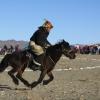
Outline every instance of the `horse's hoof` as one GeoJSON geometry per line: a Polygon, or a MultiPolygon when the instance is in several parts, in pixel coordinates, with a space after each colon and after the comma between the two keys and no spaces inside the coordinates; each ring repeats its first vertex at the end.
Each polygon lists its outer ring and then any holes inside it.
{"type": "Polygon", "coordinates": [[[26,87],[28,87],[32,86],[28,83],[24,85],[28,86],[26,87]]]}
{"type": "Polygon", "coordinates": [[[44,80],[43,83],[43,85],[47,85],[48,83],[49,82],[44,80]]]}
{"type": "Polygon", "coordinates": [[[33,82],[31,85],[31,88],[35,88],[33,87],[37,86],[38,83],[37,82],[33,82]]]}
{"type": "Polygon", "coordinates": [[[19,85],[19,81],[17,79],[15,80],[12,81],[17,85],[19,85]]]}
{"type": "Polygon", "coordinates": [[[34,86],[36,85],[31,85],[30,87],[32,91],[32,88],[36,87],[34,86]]]}
{"type": "Polygon", "coordinates": [[[31,90],[32,90],[31,84],[30,86],[27,87],[31,90]]]}
{"type": "Polygon", "coordinates": [[[29,88],[32,86],[28,85],[26,86],[29,88]]]}

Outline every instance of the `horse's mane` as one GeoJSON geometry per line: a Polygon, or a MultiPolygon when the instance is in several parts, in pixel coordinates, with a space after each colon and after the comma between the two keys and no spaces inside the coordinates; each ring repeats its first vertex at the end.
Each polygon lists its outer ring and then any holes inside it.
{"type": "Polygon", "coordinates": [[[63,41],[64,43],[65,40],[63,38],[61,41],[60,39],[57,43],[56,42],[54,46],[57,47],[61,45],[63,41]]]}
{"type": "Polygon", "coordinates": [[[54,44],[57,45],[61,44],[64,40],[65,39],[63,39],[61,40],[60,40],[56,43],[54,44]]]}
{"type": "Polygon", "coordinates": [[[59,41],[53,45],[48,48],[57,48],[58,49],[59,48],[61,44],[64,40],[61,40],[59,41]]]}

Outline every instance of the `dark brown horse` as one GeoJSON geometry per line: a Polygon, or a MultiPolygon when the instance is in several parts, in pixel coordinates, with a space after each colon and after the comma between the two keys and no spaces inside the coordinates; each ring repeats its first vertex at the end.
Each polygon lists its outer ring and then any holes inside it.
{"type": "Polygon", "coordinates": [[[19,84],[18,79],[20,79],[25,85],[29,87],[29,85],[32,89],[34,87],[43,81],[43,84],[46,85],[51,81],[55,78],[54,77],[52,73],[52,71],[54,68],[54,67],[59,59],[60,59],[63,53],[65,56],[71,58],[69,59],[74,59],[75,57],[75,52],[72,51],[70,46],[69,43],[63,40],[62,41],[54,45],[49,47],[46,51],[45,54],[41,55],[37,59],[41,65],[40,69],[41,73],[39,79],[31,84],[29,84],[26,80],[22,78],[22,74],[24,71],[26,67],[28,67],[34,70],[33,57],[30,53],[30,50],[26,50],[17,52],[13,52],[12,54],[7,54],[3,59],[1,62],[0,67],[0,72],[3,72],[8,66],[12,66],[12,71],[11,69],[8,73],[11,77],[12,78],[14,83],[18,85],[19,84]],[[49,79],[47,80],[43,80],[46,74],[48,75],[49,79]],[[15,77],[15,72],[17,72],[17,74],[15,77]]]}

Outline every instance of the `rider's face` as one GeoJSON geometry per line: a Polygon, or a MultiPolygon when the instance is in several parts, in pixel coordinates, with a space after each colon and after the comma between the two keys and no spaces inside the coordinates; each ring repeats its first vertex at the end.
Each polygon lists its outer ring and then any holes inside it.
{"type": "Polygon", "coordinates": [[[46,28],[48,32],[53,28],[50,27],[46,27],[46,28]]]}

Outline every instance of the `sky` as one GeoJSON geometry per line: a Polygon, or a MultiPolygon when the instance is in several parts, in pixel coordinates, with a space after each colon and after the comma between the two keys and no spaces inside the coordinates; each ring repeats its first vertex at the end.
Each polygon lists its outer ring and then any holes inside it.
{"type": "Polygon", "coordinates": [[[54,28],[50,31],[50,36],[49,34],[48,41],[49,41],[53,44],[62,39],[66,40],[67,41],[72,44],[85,44],[96,43],[100,43],[100,0],[0,0],[0,40],[8,40],[12,39],[17,40],[22,40],[29,41],[31,36],[33,35],[33,34],[38,28],[40,26],[44,23],[45,20],[43,19],[48,19],[53,24],[54,28]]]}

